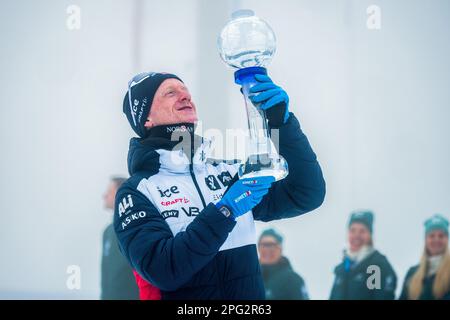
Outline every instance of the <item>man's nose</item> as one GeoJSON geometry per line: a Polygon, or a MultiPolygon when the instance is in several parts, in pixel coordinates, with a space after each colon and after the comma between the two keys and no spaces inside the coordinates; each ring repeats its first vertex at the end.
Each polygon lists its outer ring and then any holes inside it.
{"type": "Polygon", "coordinates": [[[180,100],[183,101],[189,101],[191,100],[191,96],[189,92],[185,91],[182,91],[180,95],[180,100]]]}

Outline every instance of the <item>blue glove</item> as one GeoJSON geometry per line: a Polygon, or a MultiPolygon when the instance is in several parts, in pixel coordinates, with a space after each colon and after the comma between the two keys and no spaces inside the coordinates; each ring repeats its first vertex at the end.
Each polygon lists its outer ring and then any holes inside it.
{"type": "Polygon", "coordinates": [[[275,178],[271,176],[263,176],[261,177],[249,178],[237,180],[232,186],[228,188],[220,201],[215,206],[220,209],[222,206],[226,206],[230,211],[234,219],[244,214],[254,208],[268,192],[271,185],[275,180],[275,178]]]}
{"type": "Polygon", "coordinates": [[[250,88],[250,94],[256,94],[250,97],[251,101],[256,104],[261,103],[260,107],[262,110],[266,110],[266,114],[270,125],[275,126],[279,126],[287,122],[289,115],[289,98],[286,92],[280,87],[274,84],[270,78],[266,75],[260,74],[255,74],[255,78],[259,83],[250,88]]]}

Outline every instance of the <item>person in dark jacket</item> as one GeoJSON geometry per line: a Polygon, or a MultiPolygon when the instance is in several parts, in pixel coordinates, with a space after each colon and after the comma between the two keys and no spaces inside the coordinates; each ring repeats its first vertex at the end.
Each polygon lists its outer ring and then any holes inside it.
{"type": "MultiPolygon", "coordinates": [[[[103,233],[102,244],[101,275],[101,300],[134,300],[139,299],[138,289],[131,267],[121,253],[119,248],[117,239],[112,222],[106,228],[103,233]]],[[[126,179],[121,177],[113,177],[103,197],[105,208],[110,210],[114,208],[114,201],[117,190],[126,179]]]]}
{"type": "Polygon", "coordinates": [[[344,251],[344,257],[342,262],[335,269],[335,278],[330,297],[331,300],[393,300],[395,297],[395,292],[397,280],[395,272],[385,256],[374,249],[372,236],[373,232],[373,212],[365,210],[363,211],[356,211],[351,214],[348,226],[348,241],[349,245],[348,249],[344,251]]]}
{"type": "Polygon", "coordinates": [[[265,293],[257,253],[254,220],[266,221],[299,216],[320,206],[325,197],[325,183],[315,155],[295,116],[288,112],[288,100],[286,92],[274,84],[269,77],[260,75],[254,79],[258,82],[252,89],[261,107],[274,112],[268,112],[269,128],[278,128],[279,152],[289,164],[289,174],[285,179],[274,182],[273,177],[258,177],[247,179],[238,179],[239,163],[215,160],[211,158],[212,142],[193,133],[197,119],[196,107],[186,86],[176,75],[164,73],[145,73],[137,76],[131,80],[124,99],[123,110],[132,128],[140,138],[131,138],[128,159],[128,166],[131,177],[122,185],[116,197],[114,225],[122,253],[143,279],[160,289],[162,299],[264,299],[265,293]]]}
{"type": "Polygon", "coordinates": [[[419,264],[410,268],[407,273],[400,298],[402,300],[450,300],[450,254],[448,248],[449,222],[446,218],[441,215],[437,214],[425,221],[425,249],[419,264]]]}
{"type": "Polygon", "coordinates": [[[308,300],[309,298],[303,278],[294,271],[288,259],[282,255],[282,247],[283,237],[273,229],[266,229],[261,235],[258,242],[258,247],[262,272],[266,295],[266,299],[271,300],[308,300]]]}

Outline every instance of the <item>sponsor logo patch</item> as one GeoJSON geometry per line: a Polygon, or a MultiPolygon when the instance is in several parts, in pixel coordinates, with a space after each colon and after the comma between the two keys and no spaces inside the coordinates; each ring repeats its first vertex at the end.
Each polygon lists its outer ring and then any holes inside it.
{"type": "Polygon", "coordinates": [[[251,192],[250,191],[246,191],[234,200],[235,202],[236,203],[237,203],[243,199],[249,196],[250,194],[251,196],[251,192]]]}
{"type": "Polygon", "coordinates": [[[171,186],[171,187],[165,190],[161,190],[160,187],[157,187],[157,189],[159,193],[162,198],[164,197],[168,197],[170,198],[173,194],[177,194],[181,191],[179,191],[177,186],[171,186]]]}
{"type": "Polygon", "coordinates": [[[217,180],[214,176],[215,175],[210,175],[206,177],[205,178],[205,182],[209,189],[213,191],[218,190],[221,188],[217,180]]]}
{"type": "Polygon", "coordinates": [[[188,209],[187,209],[183,207],[182,209],[185,214],[189,217],[196,216],[198,215],[200,211],[198,207],[188,207],[188,209]]]}
{"type": "Polygon", "coordinates": [[[128,195],[122,199],[118,206],[119,217],[123,217],[121,216],[129,209],[133,207],[133,201],[131,195],[128,195]]]}
{"type": "Polygon", "coordinates": [[[224,171],[218,175],[218,178],[220,181],[225,187],[229,185],[232,180],[232,176],[231,175],[228,171],[224,171]]]}
{"type": "Polygon", "coordinates": [[[161,214],[164,219],[170,218],[173,217],[178,218],[179,214],[179,211],[177,210],[165,210],[167,211],[162,211],[161,214]]]}
{"type": "Polygon", "coordinates": [[[169,206],[177,204],[188,203],[191,201],[185,197],[182,198],[176,198],[172,200],[168,201],[161,201],[161,205],[164,206],[169,206]]]}
{"type": "Polygon", "coordinates": [[[127,216],[121,221],[122,230],[123,230],[133,221],[146,217],[146,212],[144,211],[139,211],[141,212],[134,213],[127,216]]]}

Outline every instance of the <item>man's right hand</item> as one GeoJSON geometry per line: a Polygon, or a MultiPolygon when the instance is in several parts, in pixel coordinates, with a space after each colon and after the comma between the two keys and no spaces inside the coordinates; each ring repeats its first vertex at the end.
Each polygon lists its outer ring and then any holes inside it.
{"type": "Polygon", "coordinates": [[[230,210],[233,218],[236,218],[244,214],[254,208],[268,192],[271,185],[275,180],[275,178],[271,176],[264,176],[260,177],[241,179],[235,182],[226,192],[221,200],[215,205],[219,209],[224,206],[230,210]]]}

